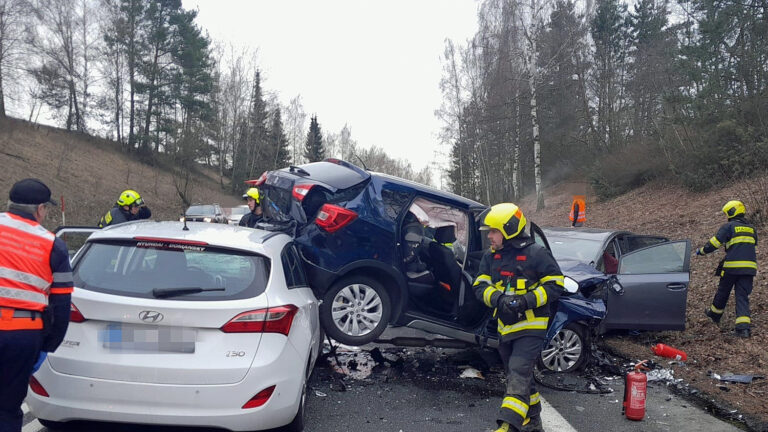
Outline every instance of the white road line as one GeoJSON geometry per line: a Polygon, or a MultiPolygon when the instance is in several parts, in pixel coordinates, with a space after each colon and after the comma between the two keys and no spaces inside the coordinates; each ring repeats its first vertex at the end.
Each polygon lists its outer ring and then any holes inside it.
{"type": "Polygon", "coordinates": [[[540,401],[542,405],[542,414],[541,416],[543,425],[545,430],[548,430],[562,432],[577,432],[562,416],[559,412],[555,409],[541,396],[540,401]]]}
{"type": "Polygon", "coordinates": [[[21,432],[38,432],[43,430],[44,428],[37,419],[36,419],[31,422],[28,423],[23,427],[21,432]]]}
{"type": "Polygon", "coordinates": [[[29,412],[29,408],[27,404],[25,403],[23,403],[21,409],[22,407],[23,414],[25,414],[25,415],[29,412]]]}

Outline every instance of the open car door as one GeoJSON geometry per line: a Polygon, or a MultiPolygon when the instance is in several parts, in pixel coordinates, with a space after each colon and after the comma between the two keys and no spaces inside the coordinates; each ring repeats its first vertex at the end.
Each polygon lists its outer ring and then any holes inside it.
{"type": "Polygon", "coordinates": [[[607,290],[607,315],[601,325],[606,329],[667,330],[684,330],[685,324],[687,295],[690,278],[690,240],[681,240],[656,244],[635,250],[622,256],[619,261],[618,280],[624,290],[607,290]]]}
{"type": "Polygon", "coordinates": [[[66,242],[70,261],[72,262],[76,254],[84,244],[90,235],[94,232],[101,229],[97,227],[81,226],[59,226],[52,232],[58,237],[66,242]]]}

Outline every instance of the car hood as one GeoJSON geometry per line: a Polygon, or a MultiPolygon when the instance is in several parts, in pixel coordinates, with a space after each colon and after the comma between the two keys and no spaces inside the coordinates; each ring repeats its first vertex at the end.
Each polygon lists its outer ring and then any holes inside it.
{"type": "Polygon", "coordinates": [[[557,262],[564,275],[573,279],[578,283],[580,287],[586,287],[609,279],[609,277],[590,265],[576,260],[562,260],[557,262]]]}

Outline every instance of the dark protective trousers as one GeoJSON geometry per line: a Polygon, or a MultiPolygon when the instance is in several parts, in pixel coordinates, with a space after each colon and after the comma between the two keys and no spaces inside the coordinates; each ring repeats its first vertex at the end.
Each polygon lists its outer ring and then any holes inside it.
{"type": "Polygon", "coordinates": [[[727,303],[732,289],[735,288],[736,314],[736,323],[735,328],[738,330],[750,328],[751,321],[750,314],[749,297],[753,288],[753,275],[733,275],[725,273],[720,279],[719,285],[713,300],[712,305],[719,310],[723,310],[727,303]]]}
{"type": "Polygon", "coordinates": [[[505,397],[499,412],[498,421],[508,423],[518,431],[522,429],[522,424],[525,419],[541,415],[541,405],[539,401],[539,395],[535,388],[534,374],[534,366],[543,348],[545,340],[544,336],[524,336],[508,342],[503,342],[499,344],[498,350],[502,361],[505,366],[507,381],[505,397]]]}
{"type": "Polygon", "coordinates": [[[21,406],[27,393],[28,384],[32,369],[38,359],[43,339],[43,330],[0,330],[0,432],[18,432],[22,431],[23,414],[21,406]]]}

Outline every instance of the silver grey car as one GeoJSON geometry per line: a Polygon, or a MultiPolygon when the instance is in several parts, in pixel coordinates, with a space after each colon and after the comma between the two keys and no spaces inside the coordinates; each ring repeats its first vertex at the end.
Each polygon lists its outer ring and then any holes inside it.
{"type": "Polygon", "coordinates": [[[639,235],[626,231],[585,228],[551,228],[542,228],[552,252],[565,274],[576,264],[587,264],[606,274],[615,274],[623,290],[619,291],[608,290],[606,301],[607,315],[601,324],[601,331],[616,329],[655,330],[685,330],[685,324],[687,294],[690,281],[690,256],[691,246],[689,240],[670,241],[667,237],[639,235]]]}

